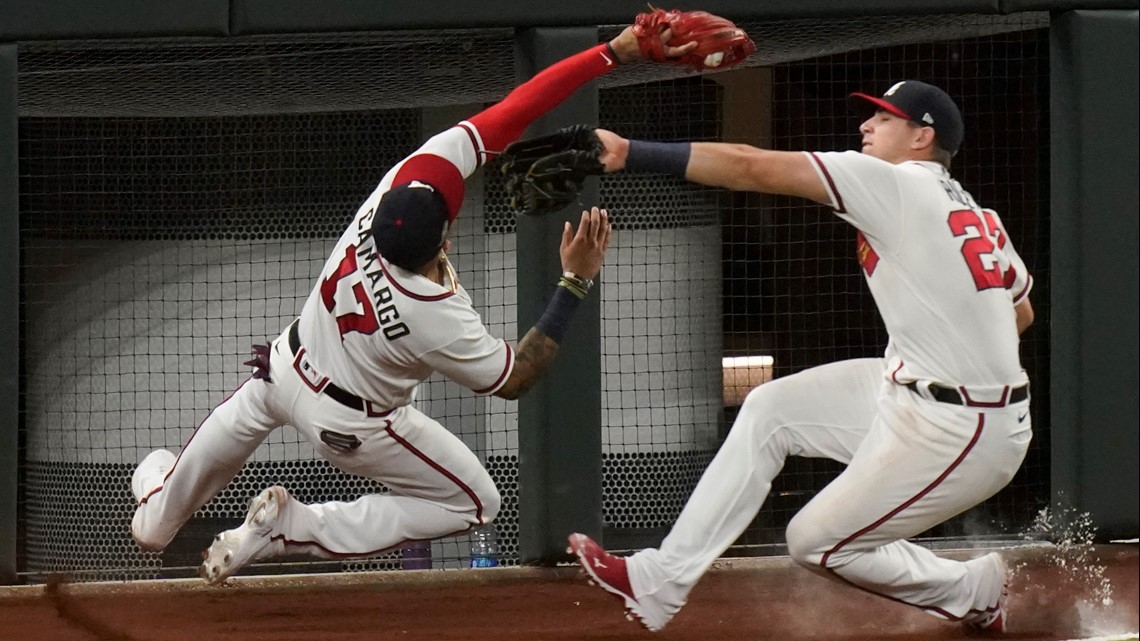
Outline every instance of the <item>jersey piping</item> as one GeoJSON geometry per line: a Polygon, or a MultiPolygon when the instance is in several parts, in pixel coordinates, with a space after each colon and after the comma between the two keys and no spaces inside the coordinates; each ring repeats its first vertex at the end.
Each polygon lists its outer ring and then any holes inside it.
{"type": "Polygon", "coordinates": [[[385,265],[386,260],[381,260],[380,266],[385,276],[393,286],[404,295],[417,300],[429,302],[444,300],[454,295],[454,292],[443,292],[435,295],[419,294],[410,290],[399,282],[387,268],[385,265]]]}
{"type": "Polygon", "coordinates": [[[472,391],[477,394],[490,394],[502,387],[505,383],[513,369],[514,354],[510,344],[504,341],[506,348],[506,362],[503,370],[498,379],[488,387],[472,391]]]}

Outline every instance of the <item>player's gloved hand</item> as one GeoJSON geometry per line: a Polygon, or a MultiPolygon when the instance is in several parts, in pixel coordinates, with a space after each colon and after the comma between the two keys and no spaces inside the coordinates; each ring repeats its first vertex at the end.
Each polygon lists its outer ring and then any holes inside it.
{"type": "Polygon", "coordinates": [[[563,270],[571,272],[577,276],[592,281],[600,271],[605,253],[611,239],[612,229],[606,210],[594,207],[587,211],[583,211],[577,230],[573,230],[570,222],[565,222],[560,249],[560,254],[563,270]]]}
{"type": "Polygon", "coordinates": [[[663,10],[650,7],[651,11],[637,15],[634,24],[609,43],[621,61],[642,59],[686,66],[697,71],[726,68],[739,64],[756,50],[755,44],[745,32],[728,19],[702,11],[663,10]],[[637,53],[632,52],[632,45],[636,45],[637,53]]]}
{"type": "MultiPolygon", "coordinates": [[[[627,27],[617,36],[609,42],[610,47],[618,57],[620,63],[646,59],[639,43],[639,37],[635,31],[635,24],[627,27]]],[[[672,45],[667,43],[672,39],[672,32],[667,29],[656,35],[662,59],[678,59],[699,47],[699,42],[692,42],[676,43],[672,45]]]]}
{"type": "Polygon", "coordinates": [[[500,156],[500,169],[506,179],[505,185],[512,208],[527,215],[542,215],[560,210],[575,201],[587,176],[603,174],[604,170],[598,159],[603,147],[590,125],[573,125],[550,134],[517,141],[508,146],[500,156]]]}

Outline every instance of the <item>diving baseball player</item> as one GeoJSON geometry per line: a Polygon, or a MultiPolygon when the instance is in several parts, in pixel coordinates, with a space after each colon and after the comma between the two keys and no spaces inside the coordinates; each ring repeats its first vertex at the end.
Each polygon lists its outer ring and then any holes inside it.
{"type": "MultiPolygon", "coordinates": [[[[527,126],[586,83],[623,62],[643,57],[636,37],[628,27],[618,37],[554,64],[514,90],[503,101],[437,135],[390,170],[360,208],[334,248],[298,318],[271,345],[256,347],[253,376],[211,412],[177,455],[163,449],[150,453],[134,471],[131,490],[139,503],[130,528],[137,543],[147,550],[163,550],[192,514],[222,490],[271,431],[288,422],[311,441],[319,453],[343,471],[382,482],[393,492],[364,496],[355,501],[305,506],[276,485],[254,497],[243,525],[217,535],[200,570],[205,580],[218,583],[253,561],[277,555],[306,553],[325,558],[369,556],[406,542],[458,533],[491,521],[500,508],[500,496],[489,474],[463,442],[436,421],[411,407],[417,385],[435,370],[478,393],[517,399],[548,369],[576,307],[599,271],[612,232],[605,210],[584,211],[576,231],[566,222],[560,249],[564,272],[543,316],[515,347],[489,334],[447,259],[448,233],[461,207],[465,179],[488,158],[519,136],[527,126]]],[[[687,54],[696,45],[665,46],[666,32],[657,46],[666,58],[687,54]]]]}
{"type": "Polygon", "coordinates": [[[848,468],[794,516],[786,531],[789,554],[801,565],[832,579],[979,629],[1004,632],[1006,568],[996,553],[965,562],[946,559],[906,540],[989,498],[1008,483],[1020,466],[1031,438],[1028,380],[1018,358],[1019,335],[1032,321],[1031,278],[996,213],[979,205],[947,170],[963,139],[963,118],[950,96],[934,86],[910,80],[897,83],[881,97],[854,94],[877,109],[861,126],[862,152],[808,153],[767,151],[743,145],[712,143],[653,143],[631,141],[600,129],[607,170],[662,171],[708,185],[804,197],[826,205],[857,229],[858,259],[891,338],[883,357],[827,364],[759,386],[749,394],[729,434],[660,549],[646,549],[626,559],[611,556],[584,534],[570,535],[570,546],[588,573],[654,631],[667,625],[710,564],[743,532],[759,510],[787,456],[825,457],[846,463],[848,468]]]}

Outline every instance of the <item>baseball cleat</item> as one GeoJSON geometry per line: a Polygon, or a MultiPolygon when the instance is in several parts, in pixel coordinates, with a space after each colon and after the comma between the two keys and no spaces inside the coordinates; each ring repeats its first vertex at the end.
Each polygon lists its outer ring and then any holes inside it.
{"type": "Polygon", "coordinates": [[[166,475],[173,466],[177,457],[170,451],[163,449],[159,449],[151,452],[143,458],[132,474],[131,489],[134,497],[139,504],[157,489],[161,487],[166,475]]]}
{"type": "Polygon", "coordinates": [[[200,576],[211,584],[221,583],[238,571],[252,562],[272,555],[272,534],[283,507],[290,498],[284,487],[274,486],[263,491],[251,501],[245,521],[241,526],[218,534],[208,550],[203,553],[205,559],[199,570],[200,576]]]}
{"type": "Polygon", "coordinates": [[[1008,613],[1007,609],[1009,573],[1003,560],[998,553],[994,552],[986,556],[996,565],[998,574],[1002,582],[1002,588],[997,603],[991,608],[968,616],[963,619],[963,623],[970,629],[989,634],[1001,634],[1007,632],[1008,620],[1008,613]]]}
{"type": "Polygon", "coordinates": [[[668,619],[660,620],[650,617],[634,595],[629,579],[625,559],[611,555],[588,536],[578,533],[569,535],[568,552],[574,554],[589,577],[588,583],[600,587],[623,600],[626,609],[625,618],[633,622],[635,615],[643,626],[652,631],[657,631],[664,627],[668,619]]]}

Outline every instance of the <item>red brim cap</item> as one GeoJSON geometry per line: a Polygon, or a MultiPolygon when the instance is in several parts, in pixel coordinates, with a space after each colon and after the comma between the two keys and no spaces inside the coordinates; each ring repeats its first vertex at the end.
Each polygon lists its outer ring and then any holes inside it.
{"type": "Polygon", "coordinates": [[[437,189],[447,207],[449,220],[454,221],[461,207],[464,194],[464,180],[458,168],[451,162],[437,155],[424,153],[415,155],[407,159],[396,173],[392,185],[394,187],[416,181],[428,184],[437,189]]]}
{"type": "Polygon", "coordinates": [[[901,118],[912,120],[911,116],[892,104],[881,98],[862,93],[856,92],[849,95],[852,98],[859,98],[870,102],[879,108],[901,118]]]}

